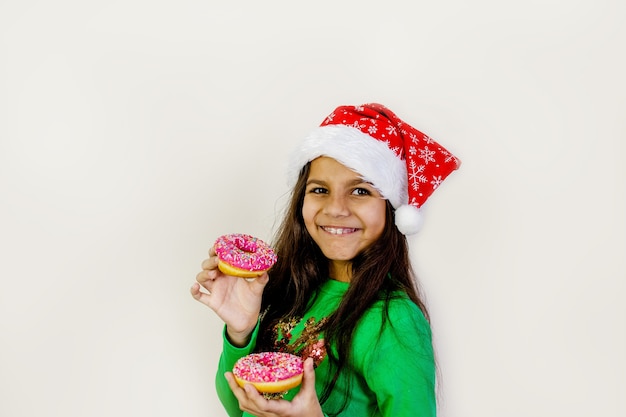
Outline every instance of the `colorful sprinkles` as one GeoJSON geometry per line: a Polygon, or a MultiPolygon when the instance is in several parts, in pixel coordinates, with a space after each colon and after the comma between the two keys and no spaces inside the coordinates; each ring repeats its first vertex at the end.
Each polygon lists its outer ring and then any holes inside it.
{"type": "Polygon", "coordinates": [[[303,373],[303,362],[300,357],[288,353],[280,352],[263,352],[259,353],[254,353],[241,358],[236,362],[232,372],[236,377],[249,382],[275,382],[290,378],[303,373]]]}
{"type": "Polygon", "coordinates": [[[271,247],[260,239],[247,234],[240,234],[237,233],[224,235],[218,238],[214,244],[214,248],[220,261],[225,262],[236,268],[249,271],[263,271],[269,269],[277,261],[277,256],[271,247]]]}

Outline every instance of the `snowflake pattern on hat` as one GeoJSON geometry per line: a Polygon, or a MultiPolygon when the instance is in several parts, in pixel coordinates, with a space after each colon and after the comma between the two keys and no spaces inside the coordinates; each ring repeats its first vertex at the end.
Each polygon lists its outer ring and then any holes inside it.
{"type": "Polygon", "coordinates": [[[408,203],[420,208],[429,197],[448,175],[460,166],[460,160],[430,137],[404,122],[385,106],[375,103],[356,106],[341,106],[336,109],[324,120],[320,126],[336,125],[340,124],[354,128],[371,137],[383,142],[402,160],[406,161],[409,199],[408,203]]]}

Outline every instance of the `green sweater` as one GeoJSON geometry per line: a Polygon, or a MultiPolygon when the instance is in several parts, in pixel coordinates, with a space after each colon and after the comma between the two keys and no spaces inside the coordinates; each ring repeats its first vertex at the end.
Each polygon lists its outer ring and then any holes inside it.
{"type": "MultiPolygon", "coordinates": [[[[345,376],[339,379],[329,399],[321,407],[328,416],[341,407],[349,389],[350,400],[340,415],[344,417],[431,417],[436,415],[435,384],[435,370],[430,327],[420,309],[405,295],[400,295],[390,301],[388,321],[383,325],[383,301],[376,302],[365,314],[355,330],[351,355],[350,385],[345,376]]],[[[320,351],[311,346],[324,336],[315,332],[315,324],[332,313],[337,307],[349,284],[329,279],[321,288],[318,297],[302,319],[297,318],[282,326],[277,335],[277,347],[307,356],[320,351]]],[[[219,397],[230,417],[251,416],[242,412],[223,375],[227,371],[231,371],[236,361],[254,350],[259,329],[258,324],[247,347],[237,348],[230,344],[225,337],[216,378],[216,388],[219,397]]],[[[327,358],[317,362],[315,373],[317,395],[321,397],[325,384],[332,378],[327,358]]],[[[286,394],[284,399],[291,399],[298,391],[297,387],[286,394]]]]}

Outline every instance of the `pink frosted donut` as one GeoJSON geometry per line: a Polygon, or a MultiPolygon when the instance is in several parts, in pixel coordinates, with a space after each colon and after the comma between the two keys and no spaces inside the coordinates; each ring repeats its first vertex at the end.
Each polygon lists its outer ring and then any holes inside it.
{"type": "Polygon", "coordinates": [[[241,358],[235,363],[233,370],[233,374],[238,384],[243,387],[245,383],[252,383],[258,391],[264,393],[278,393],[287,391],[297,386],[301,383],[303,374],[303,360],[298,356],[282,352],[262,352],[248,355],[241,358]]]}
{"type": "Polygon", "coordinates": [[[270,246],[258,238],[245,234],[228,234],[222,236],[217,239],[214,245],[214,249],[218,257],[218,267],[224,274],[246,278],[253,278],[261,275],[273,266],[278,257],[270,246]]]}

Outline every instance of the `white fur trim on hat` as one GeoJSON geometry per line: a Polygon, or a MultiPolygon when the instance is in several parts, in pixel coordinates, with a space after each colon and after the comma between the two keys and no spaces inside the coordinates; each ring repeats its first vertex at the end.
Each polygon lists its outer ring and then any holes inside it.
{"type": "Polygon", "coordinates": [[[382,141],[373,138],[355,128],[343,125],[326,125],[315,129],[303,140],[291,156],[288,167],[288,180],[290,187],[294,186],[301,170],[307,163],[321,156],[331,157],[361,175],[364,180],[371,183],[391,204],[395,209],[408,203],[408,199],[406,162],[399,157],[382,141]]]}

